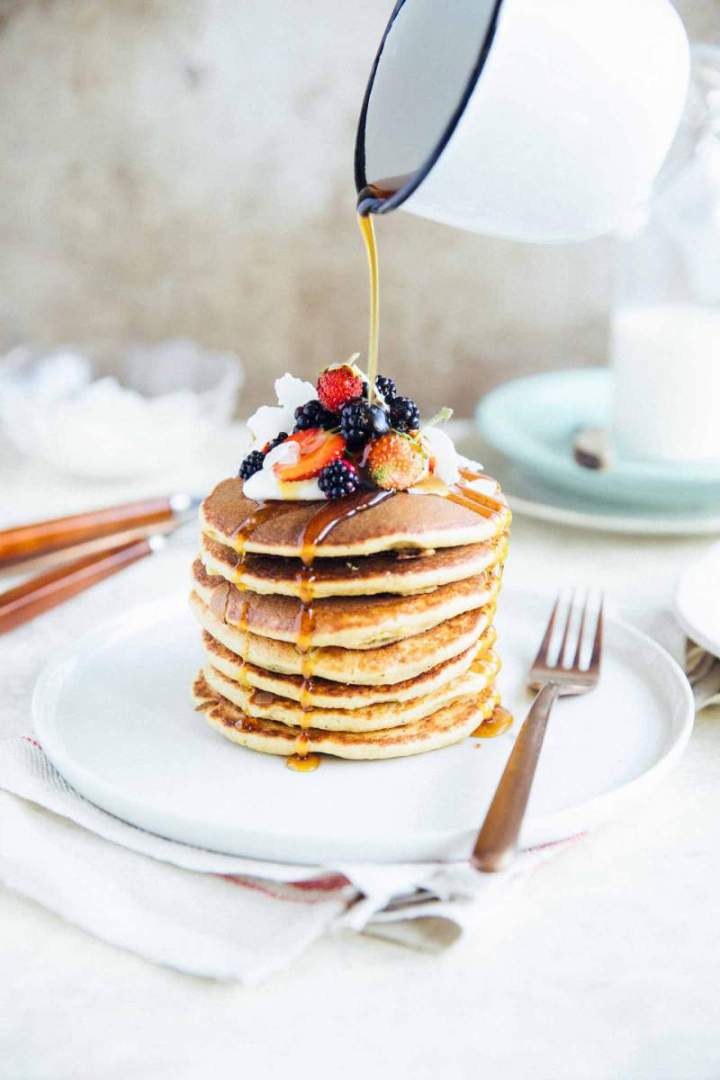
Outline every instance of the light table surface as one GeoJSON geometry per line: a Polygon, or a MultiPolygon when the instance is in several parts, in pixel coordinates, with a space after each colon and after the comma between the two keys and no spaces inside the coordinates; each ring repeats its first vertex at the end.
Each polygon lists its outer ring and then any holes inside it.
{"type": "MultiPolygon", "coordinates": [[[[345,935],[318,942],[293,966],[257,988],[220,984],[159,968],[94,939],[35,904],[0,888],[0,1076],[5,1080],[103,1080],[297,1076],[319,1078],[451,1077],[514,1080],[709,1080],[720,1076],[720,998],[718,994],[720,843],[720,709],[702,714],[680,768],[637,808],[544,863],[482,931],[441,956],[426,956],[368,938],[345,935]]],[[[617,608],[637,611],[672,636],[669,601],[681,567],[707,549],[711,538],[644,540],[574,531],[517,518],[507,580],[552,595],[560,584],[587,583],[604,587],[617,608]]],[[[99,503],[100,490],[92,485],[69,488],[4,456],[0,465],[1,524],[99,503]]],[[[160,483],[145,482],[105,489],[104,503],[163,488],[160,483]]],[[[220,453],[203,464],[214,479],[236,463],[220,453]]]]}

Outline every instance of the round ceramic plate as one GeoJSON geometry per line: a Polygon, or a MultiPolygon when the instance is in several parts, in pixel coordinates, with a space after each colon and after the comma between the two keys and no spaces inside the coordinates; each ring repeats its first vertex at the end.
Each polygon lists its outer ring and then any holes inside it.
{"type": "Polygon", "coordinates": [[[605,470],[591,470],[576,464],[573,455],[573,442],[579,428],[609,426],[611,413],[612,374],[608,368],[584,368],[540,374],[507,382],[489,393],[481,400],[477,410],[477,423],[487,441],[524,470],[594,503],[597,510],[606,502],[624,503],[626,507],[653,508],[665,517],[669,507],[702,511],[710,505],[720,505],[720,465],[707,463],[668,463],[620,460],[605,470]]]}
{"type": "Polygon", "coordinates": [[[720,604],[717,600],[720,596],[720,545],[716,545],[709,550],[704,557],[688,567],[682,576],[675,597],[675,613],[682,628],[689,637],[715,656],[720,657],[720,604]]]}
{"type": "MultiPolygon", "coordinates": [[[[493,740],[468,739],[458,746],[412,758],[370,763],[325,759],[318,771],[302,774],[286,769],[283,758],[261,755],[233,745],[211,730],[190,703],[190,685],[201,658],[197,628],[174,596],[165,603],[140,607],[96,630],[45,670],[37,684],[33,705],[37,735],[54,765],[84,797],[127,822],[172,839],[227,853],[271,860],[322,864],[355,861],[410,861],[465,857],[481,823],[513,742],[509,734],[493,740]]],[[[693,702],[686,679],[674,661],[653,641],[625,624],[608,619],[603,677],[599,687],[585,698],[561,700],[552,717],[522,840],[531,845],[580,833],[623,809],[629,800],[655,784],[679,758],[693,725],[693,702]]],[[[499,632],[504,700],[521,720],[530,702],[522,681],[547,619],[547,601],[508,593],[500,606],[499,632]]]]}
{"type": "Polygon", "coordinates": [[[457,443],[462,453],[483,464],[484,469],[499,480],[514,514],[577,528],[624,534],[662,536],[704,534],[720,534],[720,511],[702,513],[685,510],[659,513],[642,506],[631,507],[607,503],[600,506],[593,499],[552,487],[541,478],[525,473],[502,454],[491,446],[476,432],[463,432],[457,443]]]}

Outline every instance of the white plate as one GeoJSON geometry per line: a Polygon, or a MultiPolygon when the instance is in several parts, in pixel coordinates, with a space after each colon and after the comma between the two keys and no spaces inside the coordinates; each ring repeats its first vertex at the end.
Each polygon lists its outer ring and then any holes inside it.
{"type": "Polygon", "coordinates": [[[716,656],[720,656],[720,545],[716,545],[709,550],[703,558],[690,565],[682,575],[675,597],[675,613],[682,628],[686,634],[705,649],[716,656]]]}
{"type": "MultiPolygon", "coordinates": [[[[457,746],[417,757],[373,764],[325,760],[316,772],[301,775],[286,768],[282,759],[258,754],[232,745],[210,730],[191,704],[188,690],[201,656],[197,631],[180,600],[171,595],[166,603],[146,605],[98,628],[45,670],[37,684],[33,704],[37,736],[56,767],[83,796],[126,821],[166,837],[223,852],[273,860],[319,864],[342,861],[411,861],[464,856],[468,852],[512,745],[511,735],[492,740],[469,739],[457,746]]],[[[529,844],[548,842],[584,831],[621,810],[630,799],[656,783],[680,757],[693,724],[693,702],[685,676],[665,651],[639,631],[608,618],[603,676],[599,687],[586,698],[560,701],[552,717],[522,839],[529,844]]],[[[504,595],[499,622],[503,693],[507,704],[521,720],[529,704],[522,677],[535,651],[547,613],[547,600],[512,593],[504,595]]]]}
{"type": "Polygon", "coordinates": [[[483,463],[484,468],[500,481],[514,514],[578,528],[631,535],[677,535],[720,534],[720,514],[715,509],[704,512],[685,510],[662,513],[643,507],[615,506],[609,502],[599,506],[595,499],[555,488],[537,476],[526,474],[500,452],[492,447],[477,433],[464,433],[458,442],[459,449],[468,456],[483,463]]]}

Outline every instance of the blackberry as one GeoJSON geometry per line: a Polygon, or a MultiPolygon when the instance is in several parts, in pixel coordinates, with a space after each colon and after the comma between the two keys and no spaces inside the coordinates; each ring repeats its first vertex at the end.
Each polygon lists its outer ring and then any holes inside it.
{"type": "Polygon", "coordinates": [[[387,433],[390,429],[390,423],[388,413],[382,406],[373,403],[370,407],[372,427],[372,435],[379,437],[387,433]]]}
{"type": "Polygon", "coordinates": [[[246,457],[242,463],[238,474],[241,479],[246,480],[248,479],[262,468],[265,454],[259,450],[252,450],[246,457]]]}
{"type": "Polygon", "coordinates": [[[384,399],[389,405],[397,395],[397,390],[395,382],[391,378],[380,375],[376,376],[376,387],[384,399]]]}
{"type": "Polygon", "coordinates": [[[389,428],[388,414],[380,405],[370,405],[365,401],[361,399],[349,403],[342,408],[340,416],[340,432],[345,439],[349,449],[356,450],[361,449],[371,437],[378,436],[386,433],[389,428]]]}
{"type": "Polygon", "coordinates": [[[337,417],[324,408],[319,400],[314,399],[296,408],[294,416],[295,420],[294,432],[314,428],[320,428],[329,429],[337,426],[337,417]]]}
{"type": "Polygon", "coordinates": [[[356,468],[349,462],[342,460],[338,460],[326,466],[321,472],[318,479],[318,483],[321,490],[328,498],[333,499],[354,494],[360,486],[360,479],[356,468]]]}
{"type": "Polygon", "coordinates": [[[407,432],[415,430],[419,427],[420,421],[420,413],[417,405],[413,400],[403,396],[397,396],[391,401],[389,406],[390,414],[390,420],[392,427],[401,432],[407,432]]]}
{"type": "MultiPolygon", "coordinates": [[[[389,404],[392,399],[396,396],[397,392],[395,382],[391,378],[380,375],[378,375],[375,382],[376,388],[380,393],[385,401],[389,404]]],[[[361,395],[363,399],[368,399],[368,383],[364,381],[361,395]]]]}
{"type": "Polygon", "coordinates": [[[276,447],[285,441],[288,437],[288,432],[280,432],[273,440],[268,443],[263,452],[266,455],[276,447]]]}

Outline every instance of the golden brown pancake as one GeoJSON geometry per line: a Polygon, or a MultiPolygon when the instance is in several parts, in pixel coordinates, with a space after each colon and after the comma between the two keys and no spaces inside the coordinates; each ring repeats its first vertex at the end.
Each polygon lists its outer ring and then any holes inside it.
{"type": "Polygon", "coordinates": [[[489,625],[476,644],[462,653],[410,679],[393,684],[363,686],[332,681],[314,676],[307,680],[299,675],[287,675],[267,670],[245,662],[206,631],[202,633],[203,643],[209,662],[218,670],[237,682],[315,707],[353,709],[390,701],[406,701],[433,692],[466,672],[476,659],[480,659],[493,647],[496,637],[495,629],[489,625]]]}
{"type": "Polygon", "coordinates": [[[222,577],[256,593],[306,597],[309,587],[313,598],[336,596],[366,596],[380,593],[409,594],[425,591],[439,586],[479,575],[505,557],[508,539],[503,534],[486,543],[431,550],[412,549],[388,552],[356,558],[318,558],[313,562],[311,574],[303,573],[303,564],[297,559],[248,554],[244,555],[204,534],[201,540],[200,557],[209,575],[222,577]]]}
{"type": "Polygon", "coordinates": [[[354,709],[304,707],[298,702],[264,691],[250,688],[228,677],[209,663],[204,667],[204,676],[211,690],[227,699],[250,717],[274,720],[291,727],[303,728],[310,727],[333,731],[372,731],[410,723],[429,715],[457,698],[477,695],[491,687],[499,669],[497,654],[490,652],[483,661],[473,665],[468,671],[433,692],[405,702],[385,702],[354,709]]]}
{"type": "Polygon", "coordinates": [[[329,597],[312,602],[311,608],[307,608],[295,597],[257,594],[230,584],[220,577],[210,577],[199,559],[193,564],[194,590],[214,613],[229,625],[239,627],[253,634],[295,644],[305,649],[334,645],[350,649],[368,649],[416,635],[460,614],[483,607],[493,600],[499,589],[499,567],[476,577],[438,587],[430,592],[405,596],[381,594],[369,597],[329,597]]]}
{"type": "MultiPolygon", "coordinates": [[[[437,749],[461,741],[491,714],[499,699],[495,689],[489,689],[480,694],[458,699],[422,719],[397,727],[368,732],[349,732],[327,731],[311,728],[302,733],[307,740],[308,752],[319,752],[343,758],[361,760],[378,760],[412,755],[437,749]]],[[[209,724],[231,741],[263,753],[288,756],[296,752],[298,731],[276,721],[248,717],[236,706],[210,688],[201,671],[193,684],[193,695],[197,708],[204,712],[209,724]]]]}
{"type": "Polygon", "coordinates": [[[427,549],[483,543],[507,531],[511,515],[499,488],[494,496],[498,510],[485,513],[436,494],[400,492],[361,493],[341,499],[318,502],[285,501],[262,504],[246,498],[243,493],[243,480],[231,477],[221,482],[203,502],[200,514],[202,532],[237,550],[280,556],[298,557],[307,552],[309,539],[316,540],[315,555],[322,557],[353,557],[400,549],[414,548],[427,549]]]}
{"type": "Polygon", "coordinates": [[[372,649],[354,650],[335,647],[316,648],[303,655],[292,644],[245,632],[222,621],[197,594],[193,593],[190,598],[191,609],[201,626],[235,654],[262,668],[282,673],[298,675],[308,674],[340,682],[365,685],[381,685],[410,679],[471,648],[492,620],[494,605],[461,614],[426,631],[392,644],[372,649]]]}

